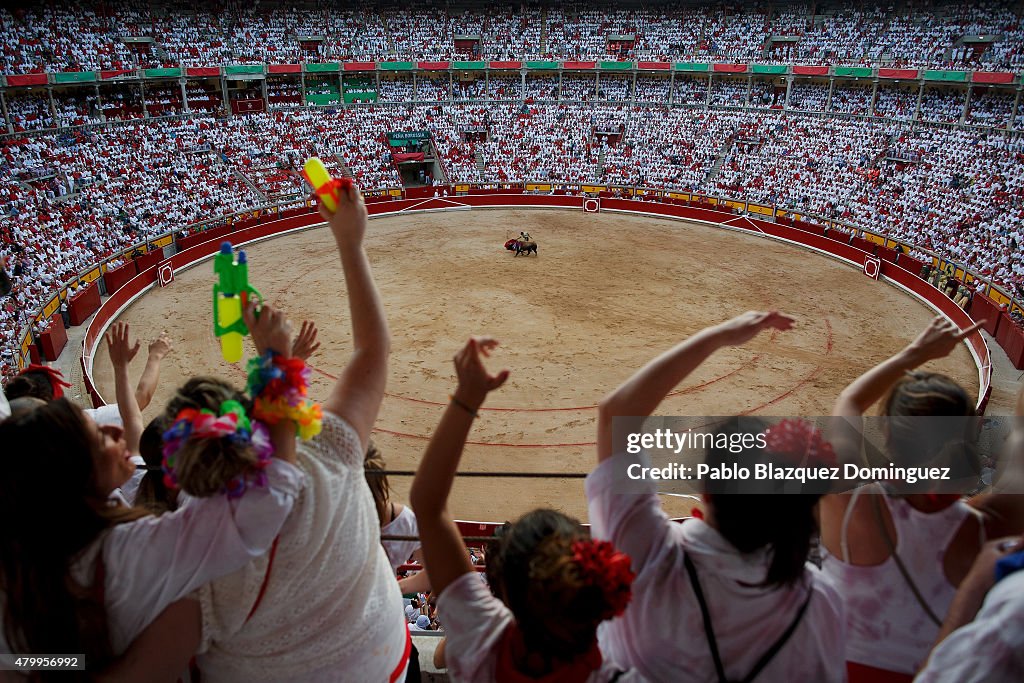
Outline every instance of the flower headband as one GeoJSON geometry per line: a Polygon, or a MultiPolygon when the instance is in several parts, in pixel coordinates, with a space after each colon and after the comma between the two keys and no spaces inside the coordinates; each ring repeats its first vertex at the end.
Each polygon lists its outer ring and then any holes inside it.
{"type": "Polygon", "coordinates": [[[617,551],[610,542],[590,539],[577,541],[572,544],[573,558],[585,582],[599,588],[608,606],[601,615],[602,621],[622,614],[631,599],[631,585],[636,575],[631,568],[631,559],[627,554],[617,551]]]}
{"type": "MultiPolygon", "coordinates": [[[[178,489],[179,485],[175,470],[177,454],[189,439],[214,439],[227,438],[232,443],[239,446],[251,446],[259,457],[253,467],[257,470],[253,483],[259,486],[267,486],[264,471],[274,450],[266,426],[257,421],[250,421],[243,406],[238,401],[230,400],[221,403],[218,414],[206,409],[185,408],[179,412],[170,428],[163,433],[163,457],[164,483],[170,488],[178,489]]],[[[240,475],[224,485],[224,490],[231,497],[241,497],[247,486],[248,476],[240,475]]]]}
{"type": "Polygon", "coordinates": [[[835,466],[837,461],[836,455],[831,444],[823,437],[821,431],[808,422],[795,419],[786,419],[768,428],[764,434],[766,451],[798,463],[805,462],[809,465],[819,467],[835,466]]]}

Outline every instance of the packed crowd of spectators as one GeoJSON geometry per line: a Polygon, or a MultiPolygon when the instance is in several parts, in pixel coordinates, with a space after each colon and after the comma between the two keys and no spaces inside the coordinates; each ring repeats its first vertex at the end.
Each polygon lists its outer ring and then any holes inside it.
{"type": "MultiPolygon", "coordinates": [[[[1018,134],[986,133],[971,129],[923,130],[879,111],[873,120],[834,120],[777,112],[599,105],[582,103],[542,104],[481,105],[463,104],[302,109],[220,119],[201,116],[28,137],[8,136],[3,142],[5,178],[2,226],[6,245],[22,247],[34,273],[49,272],[17,301],[31,311],[50,293],[50,286],[133,242],[182,225],[253,206],[302,196],[297,170],[306,156],[321,156],[333,173],[350,174],[364,187],[401,186],[385,135],[389,131],[428,130],[451,182],[599,181],[611,184],[652,185],[731,196],[786,207],[870,230],[885,226],[897,237],[965,262],[1006,286],[1024,282],[1021,263],[1013,257],[1022,238],[1019,219],[1024,211],[1024,150],[1018,134]],[[621,131],[621,138],[611,144],[599,131],[621,131]]],[[[925,96],[923,117],[941,121],[944,105],[925,96]]],[[[978,97],[976,111],[987,112],[987,97],[978,97]]],[[[4,346],[13,339],[14,329],[4,329],[4,346]]]]}
{"type": "Polygon", "coordinates": [[[873,88],[871,84],[839,86],[833,87],[831,111],[836,112],[864,116],[870,113],[872,104],[873,88]]]}
{"type": "Polygon", "coordinates": [[[715,106],[742,107],[746,105],[749,86],[746,78],[733,79],[728,77],[712,80],[710,95],[710,105],[715,106]]]}
{"type": "Polygon", "coordinates": [[[906,11],[880,1],[839,9],[805,2],[744,4],[739,6],[680,6],[656,2],[638,10],[573,2],[543,8],[488,2],[461,12],[439,5],[397,9],[393,3],[371,0],[355,10],[345,5],[302,9],[265,0],[254,2],[223,0],[213,7],[199,8],[172,0],[155,5],[138,0],[117,0],[100,4],[89,0],[73,0],[69,3],[0,10],[0,72],[68,71],[169,66],[207,66],[235,63],[297,63],[301,61],[371,60],[559,59],[800,62],[994,70],[1024,67],[1024,24],[1008,0],[987,0],[969,5],[940,1],[906,11]],[[989,36],[976,43],[962,43],[963,37],[989,36]],[[125,43],[126,35],[152,42],[125,43]],[[772,44],[770,37],[786,39],[772,44]]]}
{"type": "Polygon", "coordinates": [[[516,101],[522,99],[522,79],[519,73],[505,74],[491,72],[488,76],[488,98],[492,100],[512,100],[516,101]]]}
{"type": "Polygon", "coordinates": [[[917,104],[919,92],[919,88],[914,86],[906,87],[899,86],[879,88],[876,95],[875,104],[875,116],[890,119],[907,121],[913,119],[917,110],[917,104]]]}
{"type": "Polygon", "coordinates": [[[696,76],[690,77],[677,75],[674,82],[672,97],[672,104],[694,104],[699,105],[707,103],[708,96],[709,82],[707,76],[696,76]]]}
{"type": "Polygon", "coordinates": [[[639,75],[636,81],[635,98],[636,102],[659,103],[666,103],[670,101],[672,83],[671,79],[663,76],[648,77],[639,75]]]}

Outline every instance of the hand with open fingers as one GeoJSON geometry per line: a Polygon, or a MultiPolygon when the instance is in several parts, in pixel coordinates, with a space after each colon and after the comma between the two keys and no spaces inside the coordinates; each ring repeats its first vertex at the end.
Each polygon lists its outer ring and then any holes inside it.
{"type": "Polygon", "coordinates": [[[358,247],[362,244],[367,222],[367,210],[361,193],[358,187],[353,184],[345,183],[339,189],[339,198],[337,210],[332,213],[320,202],[318,209],[321,216],[328,224],[337,242],[341,245],[358,247]]]}
{"type": "Polygon", "coordinates": [[[303,321],[299,332],[293,341],[291,353],[292,357],[298,358],[305,361],[322,346],[318,341],[318,330],[314,322],[308,321],[303,321]]]}
{"type": "Polygon", "coordinates": [[[490,356],[491,351],[499,345],[498,341],[489,337],[471,337],[464,347],[454,356],[454,363],[458,379],[458,385],[455,396],[459,401],[474,410],[479,408],[489,392],[499,388],[508,378],[510,370],[504,369],[495,375],[490,374],[483,364],[482,358],[490,356]]]}
{"type": "Polygon", "coordinates": [[[165,357],[174,350],[170,337],[165,330],[159,337],[151,342],[148,347],[148,353],[150,357],[161,359],[165,357]]]}
{"type": "Polygon", "coordinates": [[[932,320],[928,327],[914,340],[908,348],[920,363],[948,356],[962,340],[979,329],[986,321],[982,320],[962,331],[956,324],[942,316],[938,316],[932,320]]]}
{"type": "Polygon", "coordinates": [[[127,367],[141,349],[141,342],[137,340],[133,346],[130,342],[130,331],[128,323],[114,323],[105,336],[112,365],[116,368],[121,367],[127,367]]]}
{"type": "Polygon", "coordinates": [[[272,350],[286,357],[290,357],[292,348],[292,325],[283,311],[264,303],[257,314],[254,302],[250,304],[243,310],[243,318],[250,331],[258,353],[261,355],[268,350],[272,350]]]}
{"type": "Polygon", "coordinates": [[[718,330],[723,336],[724,342],[728,345],[741,345],[749,341],[762,331],[768,329],[776,329],[782,331],[787,331],[793,327],[795,319],[785,314],[775,311],[763,312],[749,311],[718,326],[718,330]]]}

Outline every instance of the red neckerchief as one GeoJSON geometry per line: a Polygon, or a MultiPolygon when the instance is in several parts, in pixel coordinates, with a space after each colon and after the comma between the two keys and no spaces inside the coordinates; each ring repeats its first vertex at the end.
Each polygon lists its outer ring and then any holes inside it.
{"type": "Polygon", "coordinates": [[[495,677],[496,683],[585,683],[591,674],[600,668],[602,661],[602,656],[595,638],[590,650],[568,662],[556,662],[555,667],[551,672],[538,678],[533,677],[518,670],[515,662],[540,656],[535,654],[527,654],[524,640],[516,624],[512,623],[503,633],[497,644],[497,659],[495,677]]]}

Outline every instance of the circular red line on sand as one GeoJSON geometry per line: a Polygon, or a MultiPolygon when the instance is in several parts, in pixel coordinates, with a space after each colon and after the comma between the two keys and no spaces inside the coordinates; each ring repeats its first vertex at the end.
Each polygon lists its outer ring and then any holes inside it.
{"type": "MultiPolygon", "coordinates": [[[[820,365],[816,365],[813,370],[792,387],[774,398],[753,408],[743,411],[738,415],[747,415],[777,403],[794,394],[801,388],[815,379],[824,368],[820,365]]],[[[534,444],[520,443],[516,444],[487,442],[467,441],[467,445],[520,448],[556,448],[594,446],[596,442],[542,444],[534,444]]],[[[406,433],[375,427],[373,431],[405,438],[420,440],[429,440],[429,436],[406,433]]],[[[826,332],[826,342],[825,355],[829,356],[832,352],[834,340],[832,327],[828,318],[825,318],[826,332]]],[[[686,392],[676,392],[672,395],[686,392]]],[[[502,409],[511,411],[516,409],[502,409]]],[[[549,410],[561,410],[559,409],[545,409],[549,410]]],[[[732,374],[739,370],[734,370],[732,374]]]]}
{"type": "MultiPolygon", "coordinates": [[[[763,354],[757,354],[729,372],[696,385],[690,386],[667,394],[666,398],[692,393],[726,379],[756,364],[761,358],[763,354]]],[[[597,409],[597,404],[581,406],[540,408],[495,407],[482,407],[481,411],[504,412],[549,412],[572,411],[584,411],[597,409]]],[[[440,407],[446,406],[448,402],[441,402],[395,394],[385,392],[385,397],[416,403],[440,407]]],[[[313,367],[314,372],[336,381],[338,377],[326,371],[313,367]]],[[[772,330],[770,341],[775,341],[777,330],[772,330]]]]}

